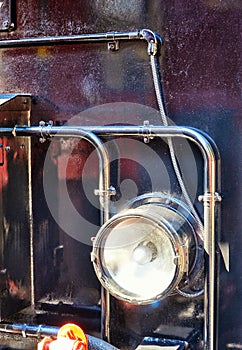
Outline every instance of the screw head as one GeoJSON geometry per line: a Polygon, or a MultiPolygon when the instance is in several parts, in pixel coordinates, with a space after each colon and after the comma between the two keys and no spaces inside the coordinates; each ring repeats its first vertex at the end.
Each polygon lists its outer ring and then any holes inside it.
{"type": "Polygon", "coordinates": [[[10,22],[9,20],[5,20],[2,24],[4,28],[8,29],[9,30],[15,29],[14,28],[14,23],[10,22]]]}

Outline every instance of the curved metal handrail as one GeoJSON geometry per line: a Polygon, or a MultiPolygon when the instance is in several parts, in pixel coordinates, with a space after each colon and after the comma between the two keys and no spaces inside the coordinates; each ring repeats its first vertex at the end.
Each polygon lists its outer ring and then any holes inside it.
{"type": "MultiPolygon", "coordinates": [[[[207,266],[205,278],[205,305],[204,310],[205,314],[204,331],[204,349],[209,350],[217,350],[217,335],[218,305],[217,282],[218,281],[217,268],[218,263],[216,251],[217,245],[217,239],[215,227],[215,205],[219,198],[218,194],[220,183],[220,158],[218,150],[215,144],[208,135],[201,131],[193,128],[177,126],[158,126],[144,125],[142,126],[88,126],[90,127],[66,126],[58,127],[54,126],[24,127],[17,126],[13,128],[0,128],[0,135],[28,136],[39,135],[43,137],[49,137],[53,135],[75,137],[81,137],[88,141],[98,150],[99,160],[101,165],[99,181],[101,191],[108,193],[110,186],[109,176],[110,177],[108,152],[100,138],[112,136],[132,136],[145,138],[149,133],[152,137],[171,138],[185,138],[194,143],[199,149],[203,157],[204,163],[203,185],[204,191],[202,197],[204,209],[204,245],[207,256],[205,262],[207,266]]],[[[109,319],[110,315],[109,302],[109,296],[107,292],[103,297],[103,325],[105,338],[109,339],[109,319]]],[[[108,196],[105,196],[104,214],[103,218],[104,222],[108,219],[109,205],[108,196]]]]}

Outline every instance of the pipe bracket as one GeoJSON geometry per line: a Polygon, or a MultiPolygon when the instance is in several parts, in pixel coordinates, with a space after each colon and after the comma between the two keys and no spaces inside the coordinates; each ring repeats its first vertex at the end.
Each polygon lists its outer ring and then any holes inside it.
{"type": "Polygon", "coordinates": [[[199,202],[209,202],[212,198],[213,196],[216,203],[217,202],[222,202],[222,196],[217,192],[213,193],[215,194],[209,193],[207,193],[203,195],[199,195],[198,198],[199,202]]]}
{"type": "Polygon", "coordinates": [[[109,196],[107,197],[115,196],[117,192],[116,189],[112,186],[110,186],[109,189],[105,190],[96,189],[94,190],[94,194],[98,196],[109,196]]]}
{"type": "Polygon", "coordinates": [[[51,138],[51,129],[53,125],[53,120],[52,122],[51,120],[46,123],[45,121],[40,121],[39,123],[39,127],[41,128],[39,141],[40,143],[44,143],[47,139],[51,138]]]}

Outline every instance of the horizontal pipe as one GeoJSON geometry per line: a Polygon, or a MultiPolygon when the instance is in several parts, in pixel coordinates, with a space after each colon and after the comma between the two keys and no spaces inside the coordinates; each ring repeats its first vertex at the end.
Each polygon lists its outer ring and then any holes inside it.
{"type": "MultiPolygon", "coordinates": [[[[174,137],[178,137],[185,138],[195,143],[200,149],[203,155],[206,165],[209,166],[209,163],[219,162],[220,156],[217,148],[214,142],[212,143],[210,137],[205,133],[194,128],[178,126],[161,126],[144,125],[140,126],[84,126],[80,127],[76,126],[64,126],[56,127],[46,126],[42,127],[38,126],[26,127],[17,127],[13,129],[11,128],[0,128],[0,133],[10,134],[14,132],[18,136],[30,136],[38,134],[46,137],[50,137],[54,135],[61,137],[64,136],[78,136],[78,130],[88,133],[92,133],[100,137],[125,136],[136,137],[138,136],[142,138],[149,136],[154,136],[163,138],[174,137]],[[212,162],[209,162],[210,158],[212,162]]],[[[208,178],[204,184],[209,191],[208,178]]]]}
{"type": "Polygon", "coordinates": [[[120,40],[139,39],[139,31],[134,32],[127,32],[129,33],[121,32],[122,33],[117,32],[103,33],[91,34],[87,34],[59,36],[50,36],[34,37],[14,39],[4,39],[0,41],[0,47],[11,47],[43,45],[64,44],[69,44],[85,42],[111,41],[112,40],[120,40]]]}
{"type": "Polygon", "coordinates": [[[51,126],[38,126],[24,127],[18,126],[14,128],[0,128],[0,133],[7,134],[13,134],[17,136],[30,136],[39,135],[47,138],[55,135],[60,137],[65,136],[67,137],[78,136],[83,133],[87,135],[90,133],[99,137],[125,136],[136,137],[138,136],[142,138],[149,136],[154,136],[163,138],[174,137],[178,137],[185,138],[195,143],[199,147],[204,159],[205,164],[204,177],[204,193],[211,193],[216,184],[211,183],[216,181],[215,179],[211,180],[211,173],[214,173],[214,169],[215,163],[219,165],[220,157],[217,147],[215,147],[215,142],[211,143],[211,138],[205,133],[194,128],[178,126],[154,126],[150,125],[134,126],[85,126],[81,127],[75,126],[51,126]]]}
{"type": "Polygon", "coordinates": [[[17,334],[22,334],[25,338],[26,336],[39,337],[43,337],[47,336],[52,337],[57,336],[58,330],[59,332],[59,327],[42,325],[36,325],[18,324],[20,323],[12,324],[1,324],[0,322],[0,332],[2,333],[17,334]]]}
{"type": "MultiPolygon", "coordinates": [[[[43,338],[44,337],[57,337],[58,332],[60,328],[55,326],[38,325],[22,324],[17,323],[15,324],[0,324],[0,333],[10,334],[23,335],[23,337],[43,338]]],[[[88,350],[118,350],[117,348],[108,343],[107,343],[100,339],[87,334],[88,342],[88,350]]]]}
{"type": "Polygon", "coordinates": [[[203,156],[205,164],[204,179],[204,192],[207,193],[215,192],[215,180],[212,176],[215,172],[215,166],[218,172],[217,164],[219,164],[220,156],[217,148],[214,142],[211,144],[211,138],[205,133],[194,128],[178,126],[154,126],[150,125],[136,126],[85,126],[81,127],[75,126],[48,126],[33,126],[29,127],[21,126],[17,126],[13,128],[0,128],[0,134],[6,135],[23,136],[31,136],[38,135],[45,138],[54,136],[65,137],[81,136],[88,139],[92,134],[95,141],[95,147],[100,148],[100,140],[96,140],[96,136],[101,137],[123,136],[138,137],[136,136],[143,138],[153,136],[164,138],[173,137],[179,137],[188,139],[198,146],[203,156]]]}
{"type": "MultiPolygon", "coordinates": [[[[215,173],[215,167],[219,171],[217,165],[220,159],[219,153],[214,143],[211,143],[210,137],[203,132],[194,128],[178,126],[154,126],[150,125],[136,126],[89,126],[85,127],[71,126],[37,126],[25,127],[17,126],[14,128],[0,128],[0,134],[19,136],[31,136],[38,135],[45,138],[54,136],[65,137],[81,136],[88,139],[89,135],[93,135],[92,138],[96,136],[101,137],[124,136],[139,137],[143,138],[149,136],[154,136],[163,138],[174,137],[178,137],[185,138],[195,143],[199,148],[203,156],[205,164],[204,175],[204,193],[215,193],[215,183],[215,179],[211,175],[215,173]]],[[[101,147],[100,142],[95,139],[95,147],[99,148],[101,147]]]]}
{"type": "Polygon", "coordinates": [[[131,32],[108,32],[104,33],[84,34],[73,35],[55,36],[51,36],[31,37],[27,38],[7,39],[0,40],[0,48],[4,48],[34,46],[42,46],[62,44],[69,44],[99,42],[111,41],[120,40],[145,40],[148,42],[154,42],[157,44],[161,42],[160,36],[148,29],[144,29],[131,32]]]}

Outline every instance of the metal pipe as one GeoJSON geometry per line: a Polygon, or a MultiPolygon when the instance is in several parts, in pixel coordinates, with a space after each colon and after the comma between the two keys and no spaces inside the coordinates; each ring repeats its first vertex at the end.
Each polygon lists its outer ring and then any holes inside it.
{"type": "Polygon", "coordinates": [[[39,338],[41,337],[50,336],[57,336],[58,330],[59,332],[59,327],[51,326],[39,325],[35,325],[21,324],[17,323],[15,324],[0,324],[0,332],[3,333],[21,334],[24,336],[22,337],[30,336],[39,338]]]}
{"type": "Polygon", "coordinates": [[[121,40],[140,39],[140,34],[138,30],[134,32],[110,32],[104,33],[86,34],[59,36],[50,36],[34,37],[14,39],[4,39],[0,41],[0,47],[5,47],[38,46],[46,45],[63,44],[70,44],[90,42],[99,42],[117,40],[121,40]]]}
{"type": "MultiPolygon", "coordinates": [[[[217,269],[216,246],[217,241],[215,229],[215,204],[217,200],[216,185],[216,174],[220,174],[219,165],[219,155],[218,151],[214,152],[215,148],[213,144],[209,141],[209,137],[197,130],[189,127],[167,126],[166,127],[145,125],[143,126],[93,126],[80,128],[78,127],[17,127],[7,130],[7,128],[0,129],[0,133],[13,133],[17,136],[30,136],[38,134],[46,137],[57,134],[60,136],[84,136],[96,135],[105,137],[112,136],[136,136],[144,138],[148,135],[164,138],[175,137],[185,138],[196,144],[202,153],[204,161],[204,192],[203,196],[204,208],[204,247],[208,258],[206,260],[207,265],[205,281],[205,306],[204,310],[205,314],[204,331],[204,349],[209,350],[217,350],[217,344],[216,334],[217,326],[217,322],[218,302],[216,290],[217,277],[217,269]]],[[[106,316],[106,323],[109,319],[109,310],[106,316]]],[[[109,188],[107,182],[103,185],[107,189],[109,188]]],[[[97,141],[98,147],[100,147],[100,141],[97,141]]],[[[108,161],[108,155],[104,162],[108,161]]]]}
{"type": "Polygon", "coordinates": [[[99,137],[90,131],[79,127],[68,127],[64,126],[60,127],[53,127],[50,125],[45,126],[32,127],[15,127],[14,129],[10,128],[0,128],[0,133],[9,134],[16,136],[34,136],[39,135],[43,139],[51,138],[52,136],[65,137],[79,137],[87,141],[98,151],[99,165],[99,190],[97,191],[100,197],[101,205],[101,211],[103,214],[101,217],[101,225],[109,219],[109,201],[110,179],[110,163],[108,151],[99,137]]]}
{"type": "Polygon", "coordinates": [[[34,276],[34,228],[33,211],[32,200],[33,202],[32,193],[32,176],[31,155],[31,141],[28,137],[27,148],[27,153],[28,159],[27,157],[28,165],[28,211],[30,242],[30,290],[31,292],[30,297],[31,303],[31,307],[34,308],[35,293],[34,276]]]}
{"type": "Polygon", "coordinates": [[[215,205],[217,198],[216,180],[217,172],[220,174],[219,163],[220,157],[218,151],[214,152],[214,144],[211,144],[205,133],[200,133],[198,130],[186,127],[177,127],[169,126],[165,127],[153,126],[143,126],[141,127],[126,126],[122,127],[102,127],[90,128],[94,133],[100,136],[110,135],[123,136],[138,136],[145,137],[149,133],[153,136],[164,137],[168,138],[173,137],[180,137],[185,138],[195,143],[199,148],[203,156],[204,162],[204,193],[203,197],[204,205],[204,248],[207,254],[208,259],[205,279],[205,306],[204,311],[205,315],[204,326],[204,349],[209,350],[217,350],[217,339],[216,335],[217,331],[218,311],[218,298],[216,286],[218,278],[217,273],[217,261],[216,250],[217,240],[215,230],[215,205]]]}
{"type": "Polygon", "coordinates": [[[145,126],[109,126],[91,127],[83,128],[101,136],[139,136],[143,138],[149,135],[165,138],[174,137],[180,137],[188,139],[198,146],[203,156],[204,162],[204,192],[203,196],[204,206],[204,248],[207,254],[206,262],[207,266],[205,280],[205,306],[204,345],[206,350],[217,350],[217,340],[216,336],[217,328],[218,298],[216,285],[218,280],[217,271],[217,259],[216,252],[217,240],[215,230],[215,205],[217,198],[217,194],[216,181],[217,173],[220,174],[219,164],[220,158],[217,148],[210,142],[210,138],[204,133],[192,128],[172,126],[163,127],[157,126],[143,125],[145,126]]]}
{"type": "MultiPolygon", "coordinates": [[[[13,334],[18,334],[23,336],[24,337],[42,338],[45,337],[57,337],[58,332],[60,328],[58,327],[53,326],[37,325],[21,324],[15,323],[17,324],[0,324],[0,333],[13,334]]],[[[108,343],[107,343],[100,339],[92,336],[88,334],[87,336],[88,338],[88,350],[118,350],[117,348],[108,343]]]]}
{"type": "MultiPolygon", "coordinates": [[[[35,37],[12,39],[6,39],[0,40],[0,48],[9,48],[18,47],[51,45],[84,43],[99,42],[105,42],[119,40],[146,40],[152,46],[153,44],[157,47],[161,40],[160,36],[148,29],[144,29],[131,32],[108,32],[104,33],[84,34],[73,35],[59,36],[49,36],[35,37]]],[[[149,54],[155,54],[158,52],[156,48],[155,53],[153,48],[148,48],[149,54]]]]}
{"type": "MultiPolygon", "coordinates": [[[[79,137],[87,141],[96,149],[98,153],[99,163],[99,187],[98,194],[101,202],[100,209],[100,223],[101,225],[109,219],[109,209],[110,187],[110,165],[109,156],[105,146],[101,140],[94,134],[90,131],[84,130],[82,128],[74,127],[52,127],[49,125],[45,126],[33,127],[24,127],[4,128],[0,128],[0,134],[7,136],[22,136],[29,137],[39,135],[42,140],[53,136],[58,134],[58,137],[79,137]]],[[[104,299],[102,303],[101,316],[102,320],[101,324],[103,337],[109,340],[109,327],[110,311],[109,305],[106,304],[109,299],[107,295],[105,298],[105,293],[102,293],[104,299]]]]}
{"type": "MultiPolygon", "coordinates": [[[[85,140],[92,144],[94,148],[98,150],[99,164],[99,188],[98,193],[100,200],[100,224],[103,225],[109,218],[109,211],[110,189],[110,164],[108,152],[100,139],[96,135],[89,131],[85,131],[81,128],[73,127],[69,128],[63,127],[52,127],[48,125],[46,126],[35,127],[25,128],[15,128],[16,136],[21,135],[30,136],[34,135],[39,134],[43,137],[49,137],[55,135],[59,137],[80,137],[85,140]]],[[[101,328],[102,326],[101,332],[103,336],[106,340],[109,340],[109,324],[110,316],[109,297],[106,291],[103,291],[102,296],[103,299],[101,305],[101,328]]]]}

